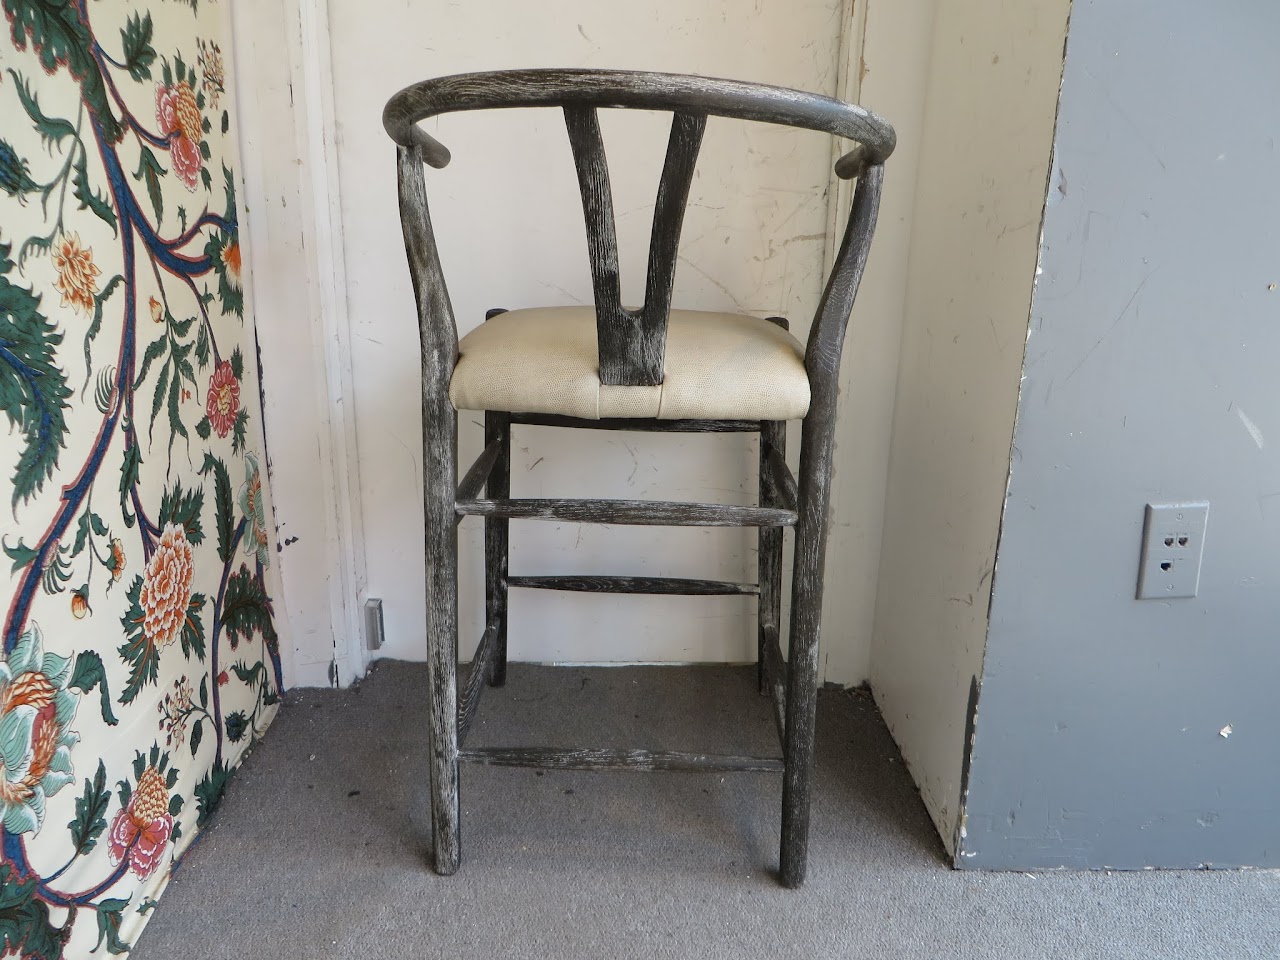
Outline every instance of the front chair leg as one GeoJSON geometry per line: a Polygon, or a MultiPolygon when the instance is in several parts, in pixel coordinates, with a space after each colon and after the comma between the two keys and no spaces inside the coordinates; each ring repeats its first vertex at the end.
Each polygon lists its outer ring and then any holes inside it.
{"type": "Polygon", "coordinates": [[[780,856],[780,881],[787,888],[799,887],[805,879],[814,763],[814,743],[818,673],[818,653],[831,470],[832,424],[812,417],[803,423],[795,541],[785,724],[783,805],[780,856]]]}
{"type": "Polygon", "coordinates": [[[431,803],[434,871],[442,875],[454,874],[460,865],[459,768],[456,707],[457,643],[457,528],[455,510],[457,417],[446,397],[424,401],[424,432],[425,436],[424,493],[428,661],[429,677],[431,803]]]}
{"type": "MultiPolygon", "coordinates": [[[[495,651],[489,681],[490,686],[499,687],[505,685],[507,665],[509,522],[508,518],[484,517],[486,599],[486,628],[496,622],[495,651]]],[[[507,499],[510,495],[510,471],[511,461],[510,440],[511,414],[491,411],[485,414],[485,446],[496,440],[502,440],[501,452],[494,463],[486,483],[486,496],[491,499],[507,499]]]]}
{"type": "MultiPolygon", "coordinates": [[[[783,555],[783,527],[759,527],[758,532],[758,643],[757,676],[759,694],[768,695],[769,683],[766,670],[769,629],[781,636],[781,594],[783,555]]],[[[760,501],[762,506],[776,507],[782,504],[768,462],[768,455],[770,448],[785,456],[786,421],[766,421],[761,424],[759,447],[759,479],[760,501]]]]}

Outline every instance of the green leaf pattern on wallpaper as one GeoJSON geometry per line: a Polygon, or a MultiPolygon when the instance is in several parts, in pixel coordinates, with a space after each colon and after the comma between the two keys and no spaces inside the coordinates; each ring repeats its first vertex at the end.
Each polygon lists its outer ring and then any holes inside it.
{"type": "Polygon", "coordinates": [[[245,323],[224,4],[169,0],[0,0],[6,28],[0,40],[0,423],[0,469],[11,488],[0,525],[4,654],[0,673],[0,956],[59,958],[121,955],[136,938],[176,858],[215,809],[235,765],[261,734],[278,704],[281,670],[268,573],[271,537],[259,465],[251,326],[245,323]]]}

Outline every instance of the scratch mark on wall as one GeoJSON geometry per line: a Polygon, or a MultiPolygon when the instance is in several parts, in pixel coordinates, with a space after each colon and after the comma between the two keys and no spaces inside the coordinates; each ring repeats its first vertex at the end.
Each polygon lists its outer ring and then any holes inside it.
{"type": "Polygon", "coordinates": [[[724,293],[734,305],[741,311],[745,313],[750,312],[747,307],[740,303],[726,287],[696,264],[683,255],[678,255],[678,260],[686,264],[692,268],[724,293]]]}
{"type": "Polygon", "coordinates": [[[1112,322],[1105,333],[1096,341],[1072,370],[1065,379],[1069,381],[1080,369],[1107,337],[1116,327],[1128,312],[1152,274],[1148,274],[1138,285],[1122,309],[1112,322]]]}
{"type": "Polygon", "coordinates": [[[539,281],[544,286],[554,289],[558,291],[575,303],[582,305],[584,301],[559,285],[546,281],[539,281]]]}
{"type": "Polygon", "coordinates": [[[1265,439],[1263,433],[1254,421],[1247,415],[1243,409],[1233,403],[1232,406],[1237,416],[1260,451],[1265,447],[1265,439]]]}

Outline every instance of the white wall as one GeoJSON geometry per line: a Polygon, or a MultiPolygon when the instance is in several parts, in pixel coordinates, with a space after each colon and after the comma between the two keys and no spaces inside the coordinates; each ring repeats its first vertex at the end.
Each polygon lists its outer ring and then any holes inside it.
{"type": "Polygon", "coordinates": [[[971,679],[981,674],[996,545],[1006,481],[1061,69],[1068,0],[1048,0],[1011,4],[996,0],[956,0],[938,4],[933,34],[907,278],[907,290],[871,664],[871,687],[945,843],[952,849],[957,824],[971,679]]]}
{"type": "MultiPolygon", "coordinates": [[[[547,65],[587,65],[696,72],[758,80],[835,93],[840,29],[840,0],[762,0],[748,13],[731,0],[617,5],[567,1],[553,7],[515,2],[459,5],[330,0],[333,66],[346,267],[370,594],[385,600],[388,656],[419,659],[424,653],[417,336],[395,205],[392,148],[380,126],[381,105],[397,88],[424,77],[468,70],[547,65]]],[[[434,216],[459,324],[464,332],[480,322],[486,308],[591,301],[579,199],[561,117],[555,110],[450,117],[429,126],[454,152],[451,167],[428,175],[434,216]]],[[[802,339],[820,291],[832,144],[826,137],[715,119],[707,131],[685,228],[676,296],[689,307],[787,315],[802,339]]],[[[745,661],[754,657],[754,603],[742,598],[615,598],[512,591],[512,657],[559,661],[745,661]]],[[[605,434],[581,436],[528,427],[515,433],[514,495],[588,494],[749,502],[755,494],[753,444],[741,437],[692,438],[605,434]]],[[[754,533],[742,531],[603,528],[565,524],[520,524],[513,527],[512,571],[584,571],[749,578],[754,575],[754,533]]],[[[665,144],[665,118],[630,113],[604,116],[623,251],[624,293],[638,297],[656,181],[665,144]]],[[[463,523],[463,656],[480,635],[478,523],[463,523]]],[[[825,632],[829,651],[841,650],[836,678],[854,682],[865,677],[866,641],[836,619],[825,632]]],[[[462,461],[479,452],[478,415],[463,415],[462,461]]],[[[833,596],[842,597],[844,558],[833,551],[833,596]]],[[[870,592],[863,586],[863,615],[869,622],[870,592]]]]}
{"type": "Polygon", "coordinates": [[[287,618],[292,649],[285,652],[285,681],[289,686],[347,683],[364,672],[360,629],[363,553],[352,496],[359,483],[345,456],[354,427],[345,398],[342,364],[330,364],[344,352],[328,346],[340,340],[338,328],[344,317],[332,303],[332,266],[320,237],[332,237],[321,188],[327,177],[319,82],[306,75],[324,60],[314,54],[325,20],[310,0],[273,3],[236,4],[232,9],[247,232],[258,341],[264,372],[263,422],[267,439],[269,487],[274,500],[281,595],[273,598],[277,616],[287,618]]]}
{"type": "MultiPolygon", "coordinates": [[[[878,580],[892,421],[907,284],[907,273],[925,97],[936,0],[898,0],[894,4],[859,1],[852,10],[852,30],[841,53],[841,68],[850,74],[842,83],[842,94],[889,118],[898,135],[898,145],[888,164],[880,212],[869,265],[858,296],[844,352],[836,429],[836,450],[822,638],[823,675],[827,681],[852,684],[868,679],[878,580]]],[[[831,209],[838,221],[828,235],[829,244],[841,236],[848,208],[848,183],[840,180],[841,195],[831,209]]]]}

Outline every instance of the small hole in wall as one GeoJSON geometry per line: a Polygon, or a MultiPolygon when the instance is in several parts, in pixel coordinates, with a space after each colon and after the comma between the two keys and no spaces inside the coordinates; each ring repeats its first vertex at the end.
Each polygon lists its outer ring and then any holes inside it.
{"type": "Polygon", "coordinates": [[[1189,542],[1189,537],[1185,535],[1178,537],[1177,542],[1180,547],[1186,547],[1189,542]]]}
{"type": "Polygon", "coordinates": [[[1172,562],[1167,561],[1161,563],[1160,566],[1161,570],[1167,572],[1171,570],[1173,565],[1172,562]]]}

